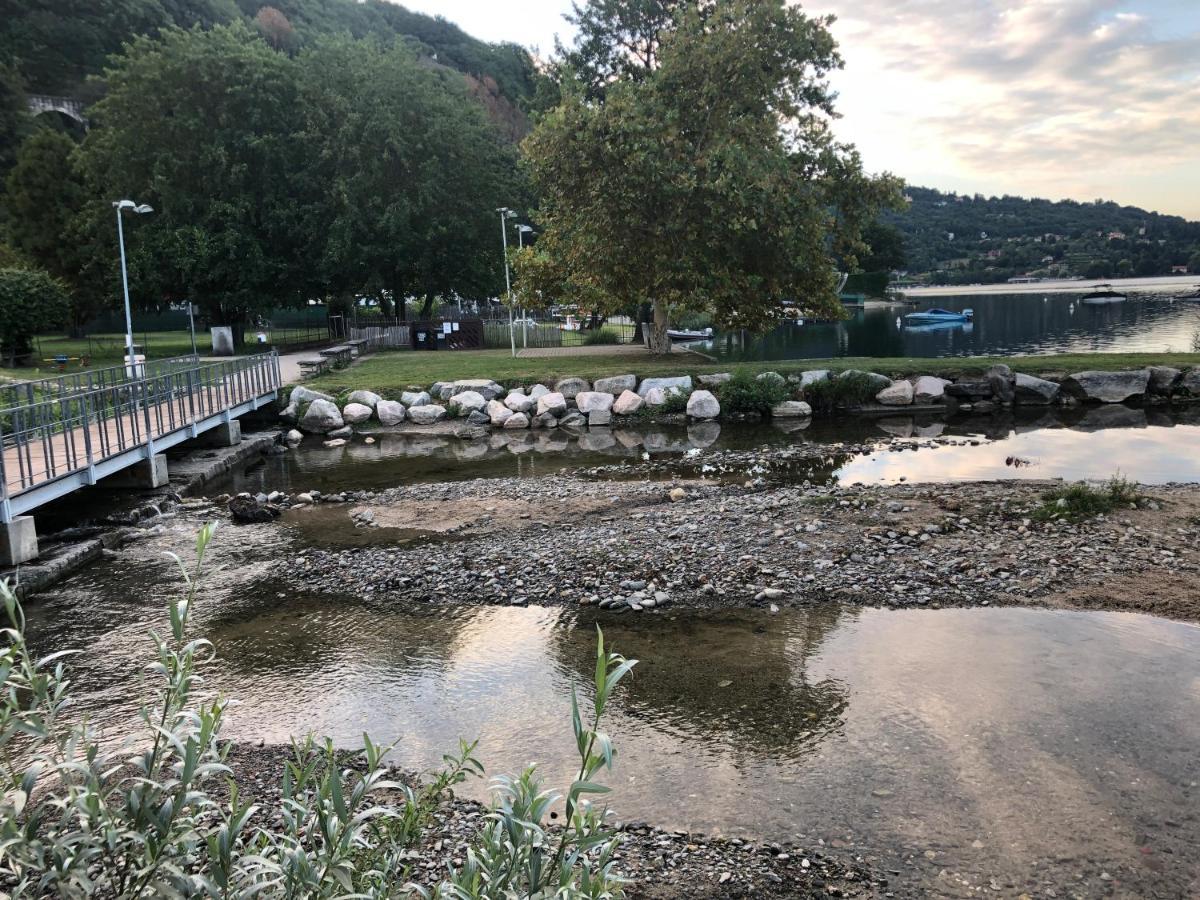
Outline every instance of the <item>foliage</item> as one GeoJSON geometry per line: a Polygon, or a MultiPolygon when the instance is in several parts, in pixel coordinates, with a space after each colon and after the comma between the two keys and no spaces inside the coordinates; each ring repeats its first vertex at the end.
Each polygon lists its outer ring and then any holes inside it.
{"type": "Polygon", "coordinates": [[[296,48],[297,40],[294,29],[286,16],[277,8],[270,6],[264,6],[259,9],[254,18],[254,24],[267,42],[275,49],[287,52],[291,52],[296,48]]]}
{"type": "Polygon", "coordinates": [[[1057,487],[1043,494],[1041,505],[1035,509],[1032,518],[1039,521],[1061,519],[1069,521],[1080,521],[1110,512],[1116,508],[1134,506],[1139,498],[1135,484],[1118,475],[1101,485],[1095,486],[1082,482],[1057,487]]]}
{"type": "Polygon", "coordinates": [[[620,344],[620,336],[617,332],[601,327],[587,331],[583,340],[583,345],[587,346],[608,345],[620,344]]]}
{"type": "Polygon", "coordinates": [[[906,191],[912,202],[905,211],[885,214],[882,221],[899,229],[904,236],[908,270],[935,273],[934,281],[946,283],[1000,282],[1012,277],[1036,274],[1048,276],[1101,278],[1122,275],[1167,275],[1173,265],[1189,265],[1200,272],[1200,223],[1105,201],[1052,201],[1038,198],[970,196],[910,186],[906,191]]]}
{"type": "MultiPolygon", "coordinates": [[[[835,142],[829,128],[834,99],[823,79],[841,63],[824,19],[813,19],[779,0],[735,0],[721,5],[683,4],[655,12],[641,38],[654,44],[637,67],[637,52],[619,64],[619,77],[605,84],[601,103],[565,74],[562,104],[542,117],[524,146],[542,203],[540,241],[516,259],[522,291],[609,312],[654,303],[653,348],[665,350],[667,319],[685,310],[710,310],[719,325],[760,330],[782,317],[784,300],[798,301],[805,315],[839,316],[833,269],[834,258],[853,260],[861,245],[857,235],[876,207],[897,195],[894,179],[866,179],[854,149],[835,142]]],[[[582,30],[574,52],[599,61],[600,72],[622,53],[615,45],[603,62],[603,47],[629,31],[623,4],[595,2],[577,13],[582,30]]],[[[634,12],[657,5],[637,3],[634,12]]]]}
{"type": "Polygon", "coordinates": [[[30,126],[26,97],[21,77],[17,71],[10,66],[0,64],[0,179],[15,163],[19,146],[30,126]]]}
{"type": "Polygon", "coordinates": [[[738,414],[754,414],[767,415],[773,407],[791,397],[791,390],[786,383],[774,378],[756,378],[751,372],[743,370],[735,373],[731,379],[718,387],[718,395],[723,413],[738,414]]]}
{"type": "Polygon", "coordinates": [[[487,823],[467,853],[463,866],[451,866],[448,877],[432,890],[413,885],[423,898],[443,900],[499,900],[516,897],[573,900],[605,900],[621,896],[621,883],[611,869],[619,835],[606,824],[607,810],[594,806],[589,797],[608,793],[611,789],[595,781],[602,770],[611,770],[617,752],[609,736],[598,729],[613,690],[638,662],[605,651],[603,633],[598,629],[594,695],[588,725],[584,723],[576,692],[572,688],[572,726],[580,763],[576,776],[566,792],[564,824],[559,835],[549,830],[547,820],[553,806],[565,797],[544,788],[544,781],[532,765],[518,777],[502,776],[493,780],[495,803],[487,823]]]}
{"type": "MultiPolygon", "coordinates": [[[[462,743],[423,784],[413,787],[392,779],[382,760],[387,749],[366,738],[357,759],[311,738],[295,743],[277,794],[265,792],[261,804],[243,799],[232,776],[229,745],[219,740],[228,704],[224,699],[203,700],[202,666],[214,656],[213,645],[188,633],[205,559],[216,525],[208,524],[199,533],[194,570],[177,560],[185,585],[184,597],[169,604],[170,632],[152,635],[156,656],[148,670],[157,688],[140,709],[146,740],[136,752],[103,750],[90,723],[70,716],[71,687],[65,662],[72,650],[35,659],[26,641],[24,613],[7,582],[0,582],[0,599],[9,622],[0,656],[0,872],[10,896],[183,896],[247,900],[256,896],[393,898],[409,891],[430,895],[425,889],[409,884],[408,854],[446,791],[483,771],[470,744],[462,743]]],[[[467,863],[434,890],[437,897],[466,897],[551,896],[595,900],[620,894],[610,864],[617,837],[585,798],[608,791],[594,779],[616,756],[609,737],[597,729],[612,691],[636,663],[606,652],[599,634],[595,692],[590,727],[585,727],[573,692],[573,726],[581,761],[578,775],[566,793],[566,826],[556,835],[544,822],[555,795],[543,791],[535,770],[495,779],[498,801],[485,828],[467,852],[467,863]]]]}
{"type": "Polygon", "coordinates": [[[32,337],[40,331],[60,325],[66,317],[69,301],[65,286],[44,271],[22,268],[0,268],[0,355],[9,366],[32,350],[32,337]]]}
{"type": "Polygon", "coordinates": [[[848,371],[843,374],[809,383],[803,390],[804,398],[816,413],[828,414],[839,409],[853,408],[871,401],[880,389],[866,372],[848,371]]]}

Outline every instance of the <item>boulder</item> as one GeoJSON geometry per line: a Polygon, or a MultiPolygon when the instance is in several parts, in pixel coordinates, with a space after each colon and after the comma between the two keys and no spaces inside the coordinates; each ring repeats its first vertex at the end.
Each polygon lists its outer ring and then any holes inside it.
{"type": "Polygon", "coordinates": [[[800,385],[801,389],[805,388],[814,383],[827,380],[830,376],[830,370],[808,370],[801,373],[800,380],[800,385]]]}
{"type": "Polygon", "coordinates": [[[625,390],[615,401],[612,408],[612,412],[618,415],[630,415],[636,413],[642,406],[644,402],[643,398],[631,390],[625,390]]]}
{"type": "Polygon", "coordinates": [[[847,379],[858,376],[865,376],[874,393],[881,391],[892,383],[890,378],[881,374],[870,372],[865,372],[861,370],[850,369],[839,373],[836,377],[839,379],[847,379]]]}
{"type": "Polygon", "coordinates": [[[388,426],[399,424],[404,421],[406,416],[404,405],[400,402],[389,400],[380,400],[376,406],[376,414],[381,424],[388,426]]]}
{"type": "Polygon", "coordinates": [[[293,402],[289,402],[280,413],[280,419],[289,423],[295,423],[299,415],[299,405],[293,402]]]}
{"type": "Polygon", "coordinates": [[[434,399],[447,400],[455,393],[453,383],[435,382],[430,389],[430,393],[434,399]]]}
{"type": "Polygon", "coordinates": [[[612,414],[610,410],[606,409],[595,409],[587,413],[587,419],[589,427],[606,426],[611,425],[612,414]]]}
{"type": "Polygon", "coordinates": [[[779,373],[772,371],[765,371],[756,376],[756,381],[769,382],[782,387],[787,385],[787,380],[779,373]]]}
{"type": "Polygon", "coordinates": [[[332,439],[349,438],[354,435],[354,431],[348,424],[342,427],[327,433],[327,437],[332,439]]]}
{"type": "Polygon", "coordinates": [[[247,493],[236,496],[229,500],[227,507],[233,520],[237,522],[248,523],[259,523],[272,521],[280,516],[281,510],[277,507],[268,503],[262,503],[255,497],[247,493]]]}
{"type": "Polygon", "coordinates": [[[350,402],[343,408],[342,415],[343,421],[348,424],[359,424],[366,421],[372,417],[372,408],[363,404],[355,402],[350,402]]]}
{"type": "Polygon", "coordinates": [[[475,390],[467,390],[462,392],[453,394],[449,399],[450,406],[457,407],[460,415],[467,416],[470,412],[481,411],[485,406],[488,399],[475,390]]]}
{"type": "Polygon", "coordinates": [[[1182,378],[1182,370],[1165,366],[1153,366],[1148,368],[1149,374],[1149,387],[1151,392],[1160,395],[1168,395],[1173,392],[1176,386],[1182,378]]]}
{"type": "Polygon", "coordinates": [[[502,427],[507,430],[513,430],[526,429],[530,427],[530,419],[525,413],[513,413],[507,417],[503,423],[502,427]]]}
{"type": "Polygon", "coordinates": [[[667,391],[661,387],[652,387],[644,396],[645,404],[650,407],[657,407],[665,405],[668,398],[667,391]]]}
{"type": "Polygon", "coordinates": [[[374,411],[381,399],[380,395],[370,391],[364,390],[356,390],[351,393],[347,399],[348,403],[357,403],[368,407],[374,411]]]}
{"type": "Polygon", "coordinates": [[[1048,405],[1054,402],[1058,397],[1060,388],[1057,383],[1021,373],[1016,373],[1014,384],[1014,402],[1020,405],[1048,405]]]}
{"type": "Polygon", "coordinates": [[[733,379],[731,373],[712,373],[698,376],[698,381],[707,387],[715,387],[728,382],[733,379]]]}
{"type": "Polygon", "coordinates": [[[299,422],[300,429],[307,432],[324,434],[342,427],[344,423],[341,413],[332,400],[316,399],[311,402],[299,422]]]}
{"type": "Polygon", "coordinates": [[[345,446],[348,440],[344,437],[339,437],[333,438],[330,434],[331,439],[323,441],[323,446],[327,448],[337,448],[345,446]]]}
{"type": "Polygon", "coordinates": [[[903,406],[912,405],[914,398],[914,389],[912,383],[906,380],[899,380],[877,393],[875,398],[878,403],[889,406],[903,406]]]}
{"type": "Polygon", "coordinates": [[[1015,392],[1011,369],[1007,365],[999,364],[989,368],[986,373],[986,377],[992,390],[993,397],[1001,403],[1010,404],[1014,401],[1015,392]]]}
{"type": "Polygon", "coordinates": [[[664,377],[643,379],[636,391],[643,399],[647,398],[650,391],[656,389],[660,389],[664,391],[674,390],[690,394],[693,388],[691,376],[680,376],[678,377],[664,377]]]}
{"type": "Polygon", "coordinates": [[[595,391],[583,391],[575,395],[576,406],[581,413],[589,414],[595,411],[609,412],[612,408],[615,397],[610,393],[595,391]]]}
{"type": "Polygon", "coordinates": [[[428,425],[436,423],[445,417],[447,413],[446,409],[440,405],[426,404],[425,405],[413,406],[408,409],[408,417],[414,424],[421,425],[428,425]]]}
{"type": "Polygon", "coordinates": [[[1193,368],[1186,372],[1177,385],[1176,390],[1181,393],[1191,397],[1200,397],[1200,368],[1193,368]]]}
{"type": "Polygon", "coordinates": [[[482,396],[485,401],[494,399],[504,393],[502,386],[489,379],[466,379],[453,382],[453,390],[454,394],[473,392],[482,396]]]}
{"type": "Polygon", "coordinates": [[[289,398],[289,402],[298,406],[318,400],[333,401],[334,398],[330,395],[312,390],[303,386],[296,386],[291,392],[289,398]]]}
{"type": "Polygon", "coordinates": [[[637,379],[635,375],[630,374],[598,379],[593,383],[592,390],[596,392],[608,393],[616,396],[627,390],[632,391],[636,389],[637,379]]]}
{"type": "Polygon", "coordinates": [[[402,391],[400,402],[407,407],[428,405],[431,401],[431,395],[425,391],[418,392],[402,391]]]}
{"type": "Polygon", "coordinates": [[[1061,388],[1064,393],[1075,399],[1094,402],[1117,403],[1146,394],[1149,385],[1150,375],[1147,369],[1143,370],[1110,372],[1088,371],[1074,374],[1064,379],[1061,388]]]}
{"type": "Polygon", "coordinates": [[[494,426],[501,426],[516,413],[502,402],[493,399],[488,401],[486,408],[486,412],[489,418],[490,424],[494,426]]]}
{"type": "Polygon", "coordinates": [[[535,399],[524,394],[510,391],[503,402],[505,406],[513,412],[528,413],[538,404],[535,399]]]}
{"type": "Polygon", "coordinates": [[[914,402],[921,404],[937,403],[943,400],[946,387],[952,382],[948,380],[933,376],[921,376],[914,382],[914,402]]]}
{"type": "Polygon", "coordinates": [[[1005,364],[995,364],[986,371],[986,375],[990,377],[994,375],[1001,377],[1009,378],[1014,377],[1011,368],[1005,364]]]}
{"type": "Polygon", "coordinates": [[[570,410],[559,419],[559,424],[563,426],[582,426],[587,424],[587,418],[577,410],[570,410]]]}
{"type": "Polygon", "coordinates": [[[689,397],[686,410],[688,416],[698,419],[712,419],[720,415],[721,408],[718,400],[712,393],[706,390],[696,390],[689,397]]]}
{"type": "Polygon", "coordinates": [[[555,428],[559,425],[558,420],[552,413],[547,412],[536,416],[534,421],[538,423],[540,427],[549,428],[555,428]]]}
{"type": "Polygon", "coordinates": [[[539,416],[545,413],[550,413],[556,416],[560,416],[566,412],[567,406],[565,397],[561,393],[555,392],[548,392],[537,399],[537,412],[539,416]]]}
{"type": "Polygon", "coordinates": [[[560,394],[566,399],[572,399],[576,398],[578,394],[590,391],[591,387],[585,379],[574,377],[561,379],[554,385],[554,391],[560,394]]]}
{"type": "Polygon", "coordinates": [[[808,403],[801,401],[784,401],[772,407],[771,414],[773,418],[795,418],[810,417],[812,414],[812,408],[808,403]]]}
{"type": "Polygon", "coordinates": [[[528,396],[535,401],[539,400],[542,397],[552,392],[545,385],[537,384],[528,390],[528,396]]]}
{"type": "Polygon", "coordinates": [[[284,442],[290,446],[295,446],[302,442],[303,436],[301,432],[292,428],[284,436],[284,442]]]}
{"type": "Polygon", "coordinates": [[[945,395],[964,402],[975,402],[981,400],[990,399],[993,395],[993,389],[991,381],[986,378],[961,378],[946,386],[944,390],[945,395]]]}

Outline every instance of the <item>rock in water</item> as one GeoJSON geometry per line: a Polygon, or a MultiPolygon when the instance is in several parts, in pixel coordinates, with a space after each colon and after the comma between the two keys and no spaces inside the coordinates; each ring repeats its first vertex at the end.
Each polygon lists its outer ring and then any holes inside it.
{"type": "Polygon", "coordinates": [[[1052,403],[1057,399],[1060,389],[1057,383],[1018,372],[1015,376],[1014,389],[1014,401],[1020,405],[1047,405],[1052,403]]]}
{"type": "Polygon", "coordinates": [[[541,415],[548,412],[556,416],[562,415],[567,409],[566,399],[561,393],[555,392],[549,392],[539,397],[537,401],[537,413],[541,415]]]}
{"type": "Polygon", "coordinates": [[[301,443],[303,439],[302,433],[294,429],[290,429],[284,437],[285,443],[290,446],[295,446],[301,443]]]}
{"type": "Polygon", "coordinates": [[[589,414],[593,412],[609,412],[612,408],[614,401],[614,396],[610,393],[594,391],[581,391],[575,397],[576,404],[579,411],[584,414],[589,414]]]}
{"type": "Polygon", "coordinates": [[[368,420],[372,414],[372,408],[361,403],[351,402],[346,405],[342,412],[344,422],[351,424],[359,424],[368,420]]]}
{"type": "Polygon", "coordinates": [[[514,413],[506,419],[503,424],[503,428],[509,430],[528,429],[530,425],[529,417],[523,413],[514,413]]]}
{"type": "Polygon", "coordinates": [[[1146,394],[1149,385],[1150,375],[1147,369],[1132,371],[1114,372],[1088,371],[1071,375],[1063,381],[1061,388],[1064,393],[1077,399],[1096,402],[1117,403],[1146,394]]]}
{"type": "Polygon", "coordinates": [[[380,400],[376,407],[376,414],[381,424],[388,426],[396,425],[404,421],[406,416],[404,405],[400,402],[389,400],[380,400]]]}
{"type": "Polygon", "coordinates": [[[611,424],[612,414],[610,410],[601,409],[597,409],[588,413],[587,418],[589,427],[606,426],[611,424]]]}
{"type": "Polygon", "coordinates": [[[945,389],[951,382],[947,380],[933,376],[920,376],[914,384],[914,401],[919,404],[939,403],[944,399],[945,389]]]}
{"type": "Polygon", "coordinates": [[[632,391],[636,389],[637,379],[635,375],[630,374],[598,379],[593,383],[592,390],[596,392],[607,393],[617,396],[626,391],[632,391]]]}
{"type": "Polygon", "coordinates": [[[906,406],[913,404],[914,394],[913,384],[906,380],[900,380],[878,392],[875,398],[878,403],[890,406],[906,406]]]}
{"type": "Polygon", "coordinates": [[[492,426],[502,426],[515,412],[505,404],[496,400],[491,400],[487,402],[486,411],[492,426]]]}
{"type": "Polygon", "coordinates": [[[721,408],[718,400],[712,393],[706,390],[697,390],[692,393],[688,400],[686,409],[687,415],[697,419],[712,419],[720,415],[721,408]]]}
{"type": "Polygon", "coordinates": [[[1184,374],[1178,369],[1165,366],[1153,366],[1148,369],[1150,375],[1149,386],[1152,393],[1163,395],[1170,395],[1184,374]]]}
{"type": "Polygon", "coordinates": [[[798,418],[811,417],[812,413],[812,408],[808,403],[801,401],[784,401],[772,407],[771,414],[773,418],[798,418]]]}
{"type": "Polygon", "coordinates": [[[1200,397],[1200,368],[1193,368],[1185,374],[1176,386],[1176,390],[1188,396],[1200,397]]]}
{"type": "Polygon", "coordinates": [[[631,390],[625,390],[615,401],[613,405],[612,412],[618,415],[630,415],[637,412],[640,409],[644,402],[643,398],[631,390]]]}
{"type": "Polygon", "coordinates": [[[344,423],[341,413],[332,400],[317,399],[312,401],[299,422],[301,430],[313,433],[324,434],[342,427],[344,423]]]}
{"type": "Polygon", "coordinates": [[[428,425],[436,423],[445,417],[447,413],[445,408],[439,405],[427,404],[429,405],[413,406],[408,411],[408,416],[413,423],[419,425],[428,425]]]}
{"type": "Polygon", "coordinates": [[[229,501],[227,507],[234,521],[244,523],[257,523],[274,521],[281,513],[281,509],[270,504],[262,504],[254,497],[248,494],[239,494],[229,501]]]}

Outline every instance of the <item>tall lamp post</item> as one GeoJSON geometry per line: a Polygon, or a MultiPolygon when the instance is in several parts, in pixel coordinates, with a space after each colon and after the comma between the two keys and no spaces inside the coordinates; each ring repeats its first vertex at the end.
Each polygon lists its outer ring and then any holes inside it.
{"type": "Polygon", "coordinates": [[[510,340],[512,356],[516,357],[515,344],[515,335],[513,327],[513,320],[511,284],[507,254],[507,220],[515,218],[517,213],[509,208],[503,207],[496,210],[500,215],[502,238],[502,245],[504,257],[504,267],[510,319],[510,340]]]}
{"type": "Polygon", "coordinates": [[[139,372],[134,352],[131,312],[127,272],[126,255],[123,234],[123,224],[122,211],[130,210],[137,214],[147,214],[153,212],[153,208],[147,204],[136,204],[130,200],[126,199],[113,202],[117,217],[125,316],[126,322],[126,371],[133,377],[137,377],[139,372]]]}
{"type": "MultiPolygon", "coordinates": [[[[519,249],[523,249],[523,238],[526,233],[532,233],[534,229],[530,226],[522,224],[517,225],[519,245],[519,249]]],[[[523,338],[523,347],[527,347],[527,332],[528,318],[527,311],[522,307],[521,313],[523,338]]]]}

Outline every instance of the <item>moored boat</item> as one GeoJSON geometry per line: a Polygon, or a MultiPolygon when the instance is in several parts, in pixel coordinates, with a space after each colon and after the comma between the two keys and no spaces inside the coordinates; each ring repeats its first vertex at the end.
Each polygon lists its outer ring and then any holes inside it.
{"type": "Polygon", "coordinates": [[[1127,294],[1114,290],[1110,284],[1101,284],[1095,286],[1092,292],[1086,294],[1081,298],[1081,302],[1091,305],[1099,305],[1122,302],[1127,299],[1127,294]]]}
{"type": "Polygon", "coordinates": [[[670,339],[677,342],[687,342],[705,340],[712,337],[713,331],[711,327],[702,330],[674,329],[668,329],[667,334],[670,339]]]}
{"type": "Polygon", "coordinates": [[[967,309],[960,312],[956,312],[940,308],[933,308],[928,310],[910,313],[904,316],[905,322],[911,324],[958,323],[970,322],[973,318],[973,309],[967,309]]]}

